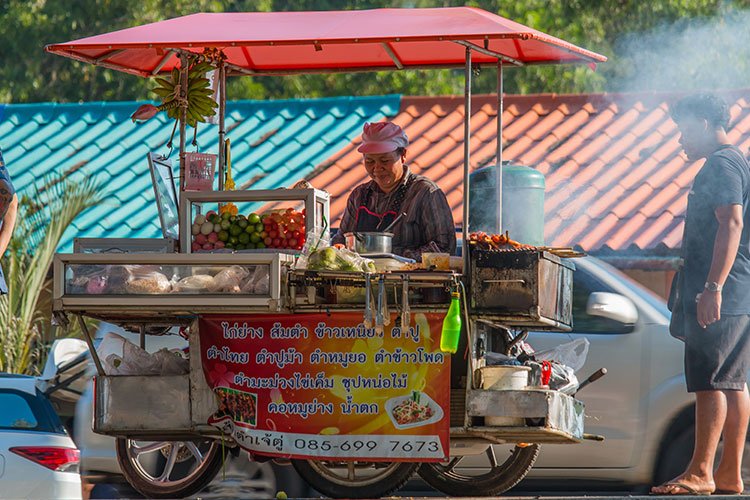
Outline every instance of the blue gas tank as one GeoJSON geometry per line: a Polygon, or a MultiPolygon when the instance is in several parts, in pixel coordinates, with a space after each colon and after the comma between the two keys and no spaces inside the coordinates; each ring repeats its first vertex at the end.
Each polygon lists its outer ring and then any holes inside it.
{"type": "MultiPolygon", "coordinates": [[[[503,162],[503,181],[502,232],[508,231],[511,239],[530,245],[544,245],[544,202],[545,182],[543,174],[532,168],[503,162]]],[[[477,170],[470,174],[469,228],[471,232],[482,231],[489,233],[496,233],[497,209],[496,183],[497,167],[493,165],[477,170]]]]}

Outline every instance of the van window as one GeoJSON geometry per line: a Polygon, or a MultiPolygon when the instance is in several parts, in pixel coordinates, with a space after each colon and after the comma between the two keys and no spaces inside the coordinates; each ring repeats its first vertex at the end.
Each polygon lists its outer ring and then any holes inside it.
{"type": "Polygon", "coordinates": [[[600,292],[619,293],[581,267],[578,267],[573,274],[573,283],[572,306],[573,326],[572,331],[576,333],[615,334],[628,333],[632,331],[632,326],[623,324],[612,319],[589,315],[586,311],[587,302],[591,293],[600,292]]]}

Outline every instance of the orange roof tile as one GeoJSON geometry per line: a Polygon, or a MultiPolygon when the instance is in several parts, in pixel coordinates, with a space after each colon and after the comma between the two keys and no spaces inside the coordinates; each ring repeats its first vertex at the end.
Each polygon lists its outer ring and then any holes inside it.
{"type": "MultiPolygon", "coordinates": [[[[547,189],[545,204],[545,237],[548,244],[566,246],[580,245],[585,250],[594,252],[605,247],[614,250],[651,250],[659,248],[676,249],[681,241],[687,191],[702,162],[688,163],[679,147],[677,130],[669,115],[668,104],[680,97],[672,94],[650,93],[567,95],[546,94],[504,97],[503,159],[532,166],[545,175],[547,189]]],[[[461,224],[463,197],[463,96],[403,97],[399,114],[390,118],[405,128],[412,145],[406,156],[416,171],[436,181],[446,193],[457,226],[461,224]]],[[[353,145],[345,148],[309,176],[312,184],[331,193],[332,226],[337,227],[349,190],[366,179],[360,156],[353,145]]],[[[472,99],[471,170],[495,163],[497,102],[496,95],[478,95],[472,99]]],[[[730,140],[746,153],[750,151],[750,101],[747,89],[721,93],[731,106],[730,140]]]]}

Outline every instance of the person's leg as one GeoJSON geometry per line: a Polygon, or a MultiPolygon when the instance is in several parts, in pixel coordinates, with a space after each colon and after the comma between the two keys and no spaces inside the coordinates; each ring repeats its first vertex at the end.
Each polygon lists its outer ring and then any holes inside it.
{"type": "Polygon", "coordinates": [[[718,467],[715,473],[716,489],[724,491],[738,493],[743,491],[744,487],[741,474],[742,460],[748,426],[750,419],[750,395],[746,384],[742,391],[723,391],[727,401],[727,415],[723,430],[723,453],[718,467]]]}
{"type": "Polygon", "coordinates": [[[709,390],[696,392],[696,409],[695,446],[692,458],[685,472],[666,484],[652,488],[652,493],[665,494],[683,493],[680,487],[671,483],[681,483],[695,490],[702,492],[711,492],[715,489],[713,474],[713,467],[717,447],[727,415],[727,401],[725,395],[720,391],[709,390]]]}

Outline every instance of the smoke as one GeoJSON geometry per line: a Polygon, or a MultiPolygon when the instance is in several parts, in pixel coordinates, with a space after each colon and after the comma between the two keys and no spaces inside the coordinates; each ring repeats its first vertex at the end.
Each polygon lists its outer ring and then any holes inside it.
{"type": "Polygon", "coordinates": [[[658,27],[650,31],[625,35],[614,46],[615,58],[619,59],[615,75],[611,76],[612,91],[680,91],[743,88],[750,87],[750,11],[731,10],[723,12],[716,18],[693,18],[658,27]]]}

